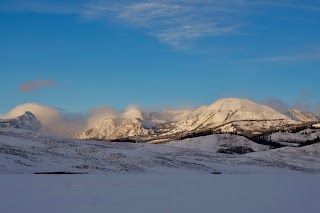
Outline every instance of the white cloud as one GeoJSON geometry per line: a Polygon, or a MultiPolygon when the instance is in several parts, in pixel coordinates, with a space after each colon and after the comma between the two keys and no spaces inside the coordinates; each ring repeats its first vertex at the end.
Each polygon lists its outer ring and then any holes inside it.
{"type": "Polygon", "coordinates": [[[130,5],[125,7],[120,11],[119,10],[118,18],[124,20],[133,24],[143,26],[147,26],[151,24],[157,24],[160,22],[165,22],[164,18],[173,18],[180,15],[184,14],[186,12],[190,12],[190,8],[185,7],[185,6],[174,4],[153,3],[147,2],[149,3],[139,3],[130,5]]]}
{"type": "Polygon", "coordinates": [[[120,115],[119,114],[114,108],[106,106],[100,106],[102,107],[97,107],[91,110],[90,111],[89,115],[87,119],[87,127],[91,127],[96,124],[102,121],[107,118],[116,118],[120,115]]]}
{"type": "Polygon", "coordinates": [[[28,111],[34,114],[44,127],[47,132],[54,135],[70,137],[79,134],[88,129],[107,118],[118,118],[120,114],[118,111],[113,108],[107,106],[97,107],[89,111],[88,115],[80,115],[68,113],[64,113],[61,111],[51,107],[35,103],[28,103],[26,104],[20,105],[14,108],[5,115],[0,116],[1,119],[12,118],[17,117],[23,115],[27,111],[28,111]]]}
{"type": "Polygon", "coordinates": [[[56,110],[50,107],[42,105],[35,103],[28,103],[26,104],[20,105],[16,107],[9,112],[5,115],[1,116],[3,118],[10,118],[19,116],[23,115],[26,111],[29,111],[33,113],[40,119],[43,125],[47,125],[53,120],[60,116],[60,113],[56,110]]]}
{"type": "Polygon", "coordinates": [[[203,1],[155,1],[141,2],[141,1],[112,4],[110,2],[101,0],[92,2],[86,5],[84,12],[84,17],[90,20],[95,19],[99,19],[108,17],[129,26],[140,28],[144,29],[148,34],[155,37],[162,43],[168,44],[175,48],[179,49],[184,47],[185,42],[189,42],[202,37],[213,36],[218,36],[233,33],[239,26],[239,24],[225,22],[224,20],[220,19],[220,15],[228,13],[231,14],[235,12],[233,6],[229,8],[225,7],[216,0],[214,4],[203,1]]]}
{"type": "MultiPolygon", "coordinates": [[[[142,111],[139,106],[135,105],[130,105],[123,111],[118,111],[112,107],[106,106],[102,106],[91,109],[88,114],[80,114],[64,113],[63,110],[59,110],[54,108],[36,103],[26,103],[28,104],[19,105],[14,108],[4,115],[0,115],[0,119],[5,119],[17,117],[22,115],[28,111],[34,114],[41,123],[46,131],[50,134],[61,136],[71,137],[81,133],[91,128],[105,119],[110,118],[117,119],[118,122],[129,119],[136,118],[141,118],[142,114],[141,115],[142,111]]],[[[170,119],[164,110],[155,114],[164,119],[170,119]]],[[[152,109],[148,112],[154,112],[152,109]]]]}
{"type": "Polygon", "coordinates": [[[199,38],[209,36],[217,36],[226,34],[234,32],[238,27],[238,26],[223,27],[219,27],[214,24],[200,24],[198,25],[189,25],[181,26],[180,28],[176,28],[168,29],[166,31],[155,33],[155,35],[161,42],[169,44],[174,47],[178,49],[183,48],[185,42],[199,38]]]}
{"type": "Polygon", "coordinates": [[[2,118],[11,118],[23,115],[27,111],[32,112],[39,120],[47,131],[51,134],[62,136],[72,136],[81,132],[85,130],[87,126],[87,120],[82,117],[72,117],[65,115],[59,111],[51,107],[42,105],[35,103],[28,103],[26,104],[20,105],[16,107],[6,114],[7,115],[0,116],[2,118]]]}

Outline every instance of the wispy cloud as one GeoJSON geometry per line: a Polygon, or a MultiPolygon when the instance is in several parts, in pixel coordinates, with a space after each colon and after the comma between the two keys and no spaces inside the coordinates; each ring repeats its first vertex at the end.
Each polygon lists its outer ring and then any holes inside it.
{"type": "Polygon", "coordinates": [[[310,53],[306,54],[288,55],[276,56],[266,57],[258,59],[257,61],[264,62],[293,62],[310,61],[320,61],[320,54],[318,53],[310,53]]]}
{"type": "Polygon", "coordinates": [[[46,87],[53,87],[58,85],[58,82],[51,80],[38,80],[30,82],[25,82],[20,85],[19,90],[19,91],[24,92],[33,92],[41,88],[46,87]]]}
{"type": "Polygon", "coordinates": [[[6,119],[15,117],[23,115],[27,111],[31,112],[38,118],[45,129],[51,134],[62,136],[74,136],[81,133],[107,118],[118,118],[120,113],[115,109],[107,106],[99,107],[90,110],[90,112],[85,114],[79,113],[71,113],[67,111],[36,103],[28,103],[19,105],[14,108],[7,113],[3,115],[0,114],[0,119],[6,119]]]}
{"type": "Polygon", "coordinates": [[[226,7],[217,1],[216,4],[213,5],[207,1],[160,1],[155,1],[141,2],[141,1],[112,4],[110,2],[101,0],[88,3],[85,8],[84,13],[84,17],[89,20],[110,16],[114,19],[122,23],[133,27],[142,28],[150,35],[155,37],[162,43],[170,45],[175,48],[179,49],[185,47],[185,43],[191,41],[204,37],[213,36],[219,36],[235,32],[239,28],[239,23],[228,23],[228,21],[221,20],[221,15],[229,13],[232,14],[236,12],[235,7],[226,7]]]}
{"type": "Polygon", "coordinates": [[[268,0],[270,1],[264,0],[266,1],[256,1],[256,4],[266,5],[269,6],[287,8],[301,10],[305,10],[317,12],[320,11],[320,2],[316,1],[308,2],[302,2],[304,1],[298,2],[299,1],[294,2],[290,0],[276,0],[278,1],[268,0]]]}
{"type": "Polygon", "coordinates": [[[181,26],[180,28],[174,28],[168,29],[162,32],[156,33],[155,35],[161,42],[169,44],[175,48],[179,49],[184,47],[184,42],[190,40],[188,41],[193,40],[201,37],[210,36],[220,36],[222,35],[231,33],[235,31],[238,27],[239,26],[232,26],[220,27],[215,24],[211,24],[208,23],[204,24],[198,24],[181,26]]]}
{"type": "MultiPolygon", "coordinates": [[[[162,43],[169,45],[177,49],[183,48],[189,43],[202,38],[237,34],[242,31],[245,17],[256,13],[262,9],[271,8],[288,8],[294,10],[307,10],[313,12],[320,12],[320,5],[317,1],[305,2],[286,0],[240,0],[236,1],[232,0],[116,0],[80,0],[74,1],[52,0],[2,0],[0,7],[0,11],[25,11],[41,13],[68,14],[76,14],[89,21],[102,20],[114,22],[118,22],[126,26],[143,29],[146,34],[154,37],[162,43]]],[[[312,58],[309,56],[278,56],[262,59],[266,61],[279,61],[302,60],[312,58]]]]}
{"type": "MultiPolygon", "coordinates": [[[[143,28],[147,34],[155,37],[162,43],[167,44],[177,49],[183,48],[189,43],[200,38],[217,36],[232,35],[239,34],[242,28],[244,18],[249,15],[255,14],[258,9],[264,8],[287,8],[297,10],[303,10],[316,11],[320,10],[320,4],[314,2],[309,4],[298,2],[294,2],[287,0],[265,0],[261,1],[251,0],[243,0],[239,1],[225,0],[224,1],[214,0],[210,1],[206,0],[160,0],[138,1],[120,1],[113,3],[108,0],[94,0],[87,3],[83,12],[84,17],[88,19],[111,18],[124,24],[134,27],[143,28]]],[[[295,57],[287,57],[266,58],[265,60],[295,60],[295,57]]]]}

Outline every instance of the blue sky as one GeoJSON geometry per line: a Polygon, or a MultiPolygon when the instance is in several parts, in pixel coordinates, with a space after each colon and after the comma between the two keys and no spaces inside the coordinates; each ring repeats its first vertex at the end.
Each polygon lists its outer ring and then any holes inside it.
{"type": "Polygon", "coordinates": [[[2,0],[0,4],[0,60],[1,80],[0,89],[0,114],[8,111],[17,105],[34,102],[71,112],[85,112],[95,107],[105,105],[123,109],[132,104],[136,104],[144,108],[158,109],[167,108],[194,107],[211,103],[222,97],[236,97],[247,98],[260,103],[280,101],[289,106],[314,111],[320,106],[319,80],[320,72],[320,1],[263,0],[259,1],[247,0],[235,1],[179,0],[119,1],[105,0],[56,1],[46,0],[2,0]]]}

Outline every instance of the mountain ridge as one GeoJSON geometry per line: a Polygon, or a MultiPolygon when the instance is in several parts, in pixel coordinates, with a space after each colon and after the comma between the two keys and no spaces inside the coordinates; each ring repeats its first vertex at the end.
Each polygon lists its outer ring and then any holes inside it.
{"type": "MultiPolygon", "coordinates": [[[[225,98],[219,100],[208,106],[202,106],[194,110],[166,110],[159,112],[143,112],[138,107],[130,106],[126,110],[111,117],[110,116],[97,123],[91,125],[83,132],[72,137],[86,140],[93,139],[109,141],[141,141],[145,142],[152,141],[168,141],[191,136],[218,133],[226,133],[248,135],[256,135],[278,131],[287,131],[294,128],[303,128],[304,125],[313,125],[319,122],[318,118],[313,114],[296,110],[288,111],[292,114],[284,114],[279,112],[273,108],[256,103],[247,99],[231,98],[225,98]]],[[[38,131],[43,130],[41,123],[31,112],[26,112],[22,115],[15,118],[0,120],[0,127],[6,127],[26,129],[34,131],[38,131]]]]}
{"type": "Polygon", "coordinates": [[[258,132],[263,131],[280,126],[293,125],[298,123],[298,122],[279,112],[267,106],[261,105],[247,99],[227,98],[219,100],[208,106],[202,106],[193,111],[164,111],[168,116],[163,116],[153,113],[143,113],[135,108],[130,108],[121,115],[120,119],[116,119],[112,121],[104,121],[108,123],[112,122],[112,128],[104,128],[103,123],[98,124],[94,127],[79,135],[74,138],[83,139],[101,139],[108,140],[132,138],[147,140],[155,140],[160,138],[171,137],[177,134],[215,128],[221,126],[221,131],[227,133],[236,133],[238,128],[250,131],[251,128],[258,132]]]}
{"type": "Polygon", "coordinates": [[[263,124],[268,127],[272,126],[271,122],[273,119],[277,124],[279,120],[280,121],[284,121],[285,124],[292,124],[296,123],[295,121],[283,114],[269,107],[262,105],[260,105],[247,99],[225,98],[217,101],[209,106],[203,106],[197,109],[182,122],[178,123],[177,128],[172,132],[191,131],[200,129],[211,128],[215,127],[232,122],[243,121],[258,121],[270,121],[269,123],[263,124]]]}
{"type": "Polygon", "coordinates": [[[298,121],[305,122],[310,122],[319,121],[320,123],[320,118],[313,113],[311,112],[305,112],[300,110],[294,109],[291,110],[286,113],[286,114],[293,119],[298,121]]]}

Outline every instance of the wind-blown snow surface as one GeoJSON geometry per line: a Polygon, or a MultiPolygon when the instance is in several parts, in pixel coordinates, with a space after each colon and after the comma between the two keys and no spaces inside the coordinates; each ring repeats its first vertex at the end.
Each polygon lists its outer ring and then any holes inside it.
{"type": "Polygon", "coordinates": [[[296,144],[297,146],[306,142],[309,141],[316,140],[314,139],[320,138],[320,130],[316,129],[307,129],[297,133],[281,132],[274,133],[270,135],[270,137],[271,141],[275,142],[282,143],[289,145],[292,144],[290,145],[296,144]]]}
{"type": "Polygon", "coordinates": [[[0,213],[36,213],[40,212],[51,213],[89,213],[123,212],[138,213],[144,212],[161,213],[167,212],[182,213],[210,213],[214,212],[223,213],[303,213],[319,213],[320,184],[318,176],[299,175],[295,176],[284,176],[224,175],[220,176],[204,175],[124,175],[90,176],[77,175],[71,176],[1,175],[0,180],[0,213]]]}
{"type": "Polygon", "coordinates": [[[0,174],[30,174],[38,172],[64,172],[98,174],[200,174],[207,174],[219,172],[226,174],[283,174],[320,173],[320,144],[299,148],[285,148],[243,155],[231,155],[215,153],[209,150],[175,147],[164,145],[149,144],[143,143],[139,144],[129,143],[111,143],[96,141],[84,141],[59,137],[46,136],[35,132],[13,129],[0,129],[0,174]]]}
{"type": "Polygon", "coordinates": [[[228,148],[233,147],[245,147],[250,148],[254,151],[257,152],[269,150],[269,146],[263,145],[258,144],[251,141],[242,136],[226,134],[221,134],[223,135],[214,135],[192,138],[190,138],[179,141],[173,141],[165,144],[165,145],[185,148],[199,150],[203,151],[216,152],[220,149],[228,148]]]}

